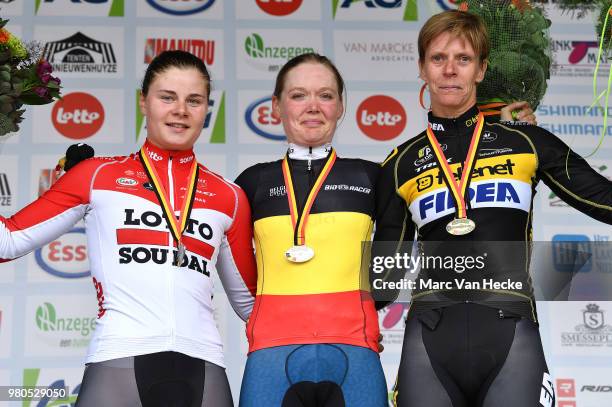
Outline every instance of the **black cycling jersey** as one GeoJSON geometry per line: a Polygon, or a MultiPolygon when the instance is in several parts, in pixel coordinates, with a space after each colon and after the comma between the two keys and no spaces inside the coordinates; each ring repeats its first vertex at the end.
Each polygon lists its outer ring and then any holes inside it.
{"type": "MultiPolygon", "coordinates": [[[[493,292],[466,290],[441,295],[439,290],[414,290],[413,295],[413,309],[429,309],[469,301],[508,310],[536,320],[534,301],[528,271],[529,244],[532,234],[532,210],[536,185],[541,180],[570,205],[596,219],[612,225],[612,183],[595,171],[556,136],[536,126],[487,121],[484,126],[476,157],[478,161],[468,179],[470,199],[466,215],[476,223],[476,229],[465,236],[454,236],[447,233],[446,226],[455,216],[454,204],[436,158],[425,132],[400,145],[384,160],[376,191],[377,211],[375,241],[411,241],[415,236],[421,242],[463,242],[463,250],[471,244],[475,253],[487,242],[516,242],[511,245],[515,250],[498,250],[494,258],[489,257],[487,268],[482,275],[488,275],[495,280],[503,281],[509,278],[522,283],[520,289],[497,290],[493,292]]],[[[429,114],[430,124],[456,177],[460,176],[460,163],[465,159],[479,110],[475,106],[456,119],[439,118],[429,114]]],[[[449,244],[438,246],[440,250],[448,250],[449,244]]],[[[434,273],[419,278],[440,277],[434,273]]]]}

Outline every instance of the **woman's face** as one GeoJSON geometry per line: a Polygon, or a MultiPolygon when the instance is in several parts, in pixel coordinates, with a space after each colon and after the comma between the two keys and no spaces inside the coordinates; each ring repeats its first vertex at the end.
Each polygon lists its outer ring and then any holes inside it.
{"type": "Polygon", "coordinates": [[[486,63],[479,60],[470,43],[461,37],[457,37],[445,32],[434,38],[427,48],[424,60],[419,60],[420,76],[427,84],[430,95],[432,112],[437,116],[451,118],[457,117],[469,109],[476,101],[476,85],[483,80],[486,69],[486,63]]]}
{"type": "Polygon", "coordinates": [[[209,84],[198,70],[194,68],[186,68],[170,67],[155,76],[149,87],[147,95],[141,95],[139,103],[142,113],[146,116],[147,132],[147,137],[151,143],[165,150],[187,150],[192,148],[201,132],[208,108],[207,88],[209,84]]]}
{"type": "Polygon", "coordinates": [[[280,119],[289,142],[304,146],[319,146],[331,142],[336,128],[337,122],[343,114],[343,106],[338,87],[333,72],[325,66],[318,63],[308,62],[296,66],[287,73],[283,86],[282,94],[278,97],[273,97],[273,115],[280,119]]]}

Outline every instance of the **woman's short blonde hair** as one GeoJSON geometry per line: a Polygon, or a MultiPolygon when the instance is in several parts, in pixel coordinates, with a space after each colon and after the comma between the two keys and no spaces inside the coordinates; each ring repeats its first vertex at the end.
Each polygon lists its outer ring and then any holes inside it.
{"type": "Polygon", "coordinates": [[[434,15],[428,19],[420,31],[418,39],[418,48],[420,60],[424,60],[426,51],[432,41],[438,36],[447,32],[457,37],[464,38],[472,47],[475,53],[479,58],[481,63],[486,61],[489,55],[490,49],[488,32],[484,23],[479,16],[464,11],[454,10],[450,10],[434,15]]]}

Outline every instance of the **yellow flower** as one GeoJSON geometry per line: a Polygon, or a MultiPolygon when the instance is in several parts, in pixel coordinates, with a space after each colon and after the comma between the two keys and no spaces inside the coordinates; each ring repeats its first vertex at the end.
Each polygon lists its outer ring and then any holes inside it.
{"type": "Polygon", "coordinates": [[[10,37],[7,43],[7,45],[11,52],[12,56],[19,59],[23,59],[27,58],[27,51],[20,39],[10,33],[10,37]]]}

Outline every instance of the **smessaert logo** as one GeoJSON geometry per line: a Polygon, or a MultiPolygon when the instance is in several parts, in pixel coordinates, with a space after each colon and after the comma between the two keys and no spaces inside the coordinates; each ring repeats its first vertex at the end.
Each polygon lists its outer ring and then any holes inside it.
{"type": "Polygon", "coordinates": [[[406,126],[406,112],[400,103],[393,98],[385,95],[375,95],[369,97],[360,103],[357,109],[356,118],[358,126],[363,133],[370,138],[380,141],[387,141],[399,136],[406,126]]]}
{"type": "Polygon", "coordinates": [[[284,16],[289,15],[296,11],[302,5],[302,0],[256,0],[256,3],[259,7],[261,9],[268,14],[275,16],[284,16]]]}
{"type": "Polygon", "coordinates": [[[103,106],[98,99],[89,93],[79,92],[74,92],[66,95],[60,100],[56,102],[52,110],[51,118],[54,126],[57,131],[64,136],[71,139],[84,139],[92,136],[99,131],[104,122],[105,114],[103,106]]]}

